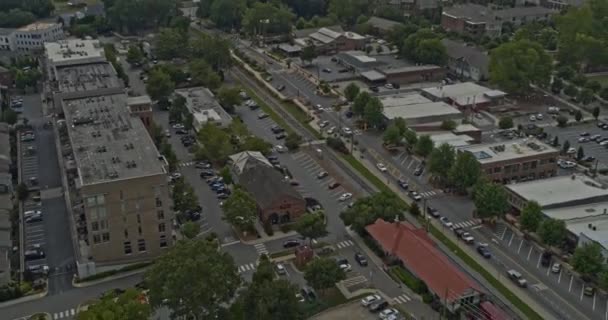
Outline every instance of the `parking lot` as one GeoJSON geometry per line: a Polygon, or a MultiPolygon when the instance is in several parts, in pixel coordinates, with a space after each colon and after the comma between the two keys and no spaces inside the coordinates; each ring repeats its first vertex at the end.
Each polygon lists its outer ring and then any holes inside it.
{"type": "Polygon", "coordinates": [[[553,141],[553,137],[557,136],[561,147],[565,141],[568,141],[571,147],[578,150],[579,146],[582,146],[585,156],[592,156],[596,158],[598,162],[598,168],[608,168],[608,149],[598,143],[593,141],[579,142],[582,133],[587,133],[591,136],[596,135],[600,135],[604,138],[608,138],[608,131],[597,127],[596,123],[590,123],[588,124],[582,124],[564,128],[560,128],[551,126],[545,127],[544,130],[549,136],[546,141],[553,141]]]}
{"type": "Polygon", "coordinates": [[[378,316],[366,310],[360,305],[359,301],[354,301],[354,302],[347,304],[341,306],[330,310],[319,315],[312,317],[311,320],[377,320],[378,316]]]}

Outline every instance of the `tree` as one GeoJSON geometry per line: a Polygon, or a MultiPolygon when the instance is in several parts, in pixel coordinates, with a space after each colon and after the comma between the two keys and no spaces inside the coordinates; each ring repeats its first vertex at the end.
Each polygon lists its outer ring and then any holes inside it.
{"type": "Polygon", "coordinates": [[[451,168],[454,164],[455,160],[455,152],[453,147],[446,143],[443,143],[432,151],[429,156],[427,164],[430,173],[434,176],[438,178],[443,182],[445,182],[448,180],[449,174],[451,168]]]}
{"type": "Polygon", "coordinates": [[[361,91],[357,96],[353,102],[352,108],[352,112],[356,115],[360,116],[364,115],[366,106],[371,99],[372,97],[368,92],[364,91],[361,91]]]}
{"type": "Polygon", "coordinates": [[[413,130],[407,129],[404,133],[403,135],[406,142],[410,148],[412,148],[417,144],[418,138],[416,134],[413,130]]]}
{"type": "Polygon", "coordinates": [[[187,38],[181,33],[176,29],[168,28],[164,28],[156,35],[155,40],[156,44],[155,53],[157,57],[163,60],[169,60],[176,57],[183,57],[186,52],[187,44],[187,38]]]}
{"type": "Polygon", "coordinates": [[[384,144],[389,145],[393,145],[393,146],[402,144],[401,143],[402,137],[401,133],[399,129],[396,125],[392,124],[390,124],[385,131],[383,135],[383,140],[384,144]]]}
{"type": "Polygon", "coordinates": [[[234,297],[236,291],[241,285],[241,280],[238,274],[237,269],[232,258],[227,252],[219,251],[216,246],[203,239],[197,239],[189,241],[179,241],[163,255],[156,259],[154,264],[145,274],[144,278],[149,287],[149,294],[150,302],[153,308],[164,306],[171,310],[171,317],[191,317],[195,319],[220,319],[225,307],[234,297]]]}
{"type": "Polygon", "coordinates": [[[564,92],[567,96],[574,97],[578,95],[579,91],[579,90],[575,85],[569,84],[569,85],[565,87],[564,92]]]}
{"type": "Polygon", "coordinates": [[[210,18],[215,24],[218,28],[226,30],[234,29],[238,29],[240,27],[242,18],[247,7],[246,0],[214,0],[211,5],[210,10],[210,18]]]}
{"type": "Polygon", "coordinates": [[[239,150],[244,151],[248,150],[251,151],[256,151],[260,152],[265,155],[269,155],[272,151],[272,144],[259,137],[249,135],[245,138],[244,142],[239,150]]]}
{"type": "Polygon", "coordinates": [[[605,257],[602,254],[602,248],[598,243],[594,242],[588,242],[580,246],[575,249],[574,254],[572,258],[572,265],[575,270],[580,273],[588,276],[597,275],[601,271],[604,266],[605,257]]]}
{"type": "Polygon", "coordinates": [[[456,128],[457,127],[457,123],[455,121],[451,120],[444,120],[441,124],[440,128],[443,130],[452,130],[456,128]]]}
{"type": "Polygon", "coordinates": [[[168,0],[143,0],[139,1],[127,0],[116,0],[112,1],[104,1],[106,9],[108,20],[113,27],[120,32],[133,33],[148,28],[155,28],[168,25],[171,17],[177,15],[177,7],[174,1],[168,0]]]}
{"type": "Polygon", "coordinates": [[[597,106],[593,108],[592,113],[592,114],[596,121],[598,118],[600,113],[600,109],[599,106],[597,106]]]}
{"type": "Polygon", "coordinates": [[[299,135],[293,132],[289,133],[285,139],[285,145],[288,149],[289,150],[297,150],[304,139],[299,135]]]}
{"type": "Polygon", "coordinates": [[[525,93],[531,83],[533,83],[543,86],[548,85],[552,70],[552,59],[545,51],[540,44],[525,39],[520,41],[510,42],[504,43],[495,49],[491,51],[489,69],[491,81],[495,83],[510,92],[521,94],[525,93]]]}
{"type": "Polygon", "coordinates": [[[361,234],[366,226],[374,222],[379,218],[390,222],[395,221],[395,219],[401,220],[403,218],[403,214],[407,209],[397,196],[392,193],[380,192],[368,197],[362,198],[355,201],[352,207],[348,208],[340,214],[340,218],[344,221],[345,225],[352,226],[353,229],[361,234]]]}
{"type": "Polygon", "coordinates": [[[341,22],[346,25],[351,26],[355,25],[358,18],[359,17],[367,12],[368,8],[370,8],[370,4],[368,0],[330,0],[328,7],[328,13],[334,16],[341,22]]]}
{"type": "Polygon", "coordinates": [[[221,38],[220,36],[210,36],[203,34],[199,34],[199,36],[192,38],[189,44],[190,46],[190,56],[200,58],[202,59],[210,65],[214,71],[218,72],[227,68],[232,65],[232,60],[230,52],[230,47],[231,45],[228,39],[221,38]]]}
{"type": "Polygon", "coordinates": [[[575,115],[575,119],[578,123],[579,122],[581,121],[583,116],[581,111],[580,110],[576,110],[575,115]]]}
{"type": "Polygon", "coordinates": [[[567,153],[567,152],[570,148],[570,144],[568,140],[564,141],[564,142],[562,146],[562,153],[567,153]]]}
{"type": "Polygon", "coordinates": [[[161,145],[160,150],[161,154],[164,156],[168,163],[169,169],[170,172],[174,172],[176,169],[178,160],[176,155],[172,149],[171,144],[170,144],[165,141],[163,141],[161,145]]]}
{"type": "Polygon", "coordinates": [[[566,226],[564,221],[550,218],[545,218],[540,224],[537,233],[541,239],[544,243],[550,246],[558,246],[564,243],[567,232],[566,226]]]}
{"type": "Polygon", "coordinates": [[[185,182],[183,178],[180,178],[175,181],[172,192],[174,209],[183,213],[190,210],[196,210],[199,205],[198,198],[193,189],[191,185],[185,182]]]}
{"type": "Polygon", "coordinates": [[[499,121],[499,128],[505,130],[503,129],[508,129],[513,128],[514,125],[513,120],[511,117],[507,116],[503,117],[501,117],[499,121]]]}
{"type": "Polygon", "coordinates": [[[596,94],[597,93],[601,90],[602,86],[601,83],[595,80],[593,80],[586,83],[585,88],[586,88],[592,91],[592,93],[596,94]]]}
{"type": "Polygon", "coordinates": [[[197,223],[192,221],[188,221],[182,226],[182,230],[181,230],[184,237],[188,239],[193,239],[199,234],[200,230],[200,225],[197,223]]]}
{"type": "Polygon", "coordinates": [[[457,154],[456,159],[454,164],[450,170],[449,175],[450,183],[455,187],[462,192],[466,191],[466,189],[473,186],[477,182],[479,177],[481,173],[480,165],[475,156],[468,152],[461,152],[457,154]]]}
{"type": "Polygon", "coordinates": [[[344,94],[347,100],[350,102],[354,101],[355,99],[358,95],[360,91],[360,88],[353,82],[351,82],[344,90],[344,94]]]}
{"type": "Polygon", "coordinates": [[[251,195],[241,188],[237,188],[228,198],[223,205],[223,209],[226,220],[233,225],[244,231],[248,231],[253,230],[255,221],[256,221],[258,212],[256,202],[251,195]]]}
{"type": "Polygon", "coordinates": [[[22,182],[18,184],[15,191],[16,193],[17,198],[19,201],[23,201],[27,198],[29,194],[29,190],[26,184],[22,182]]]}
{"type": "Polygon", "coordinates": [[[155,100],[166,100],[173,91],[175,87],[175,85],[167,74],[159,70],[153,70],[150,74],[146,85],[146,89],[151,98],[155,100]]]}
{"type": "Polygon", "coordinates": [[[227,160],[228,156],[234,152],[234,148],[230,142],[230,138],[229,134],[214,124],[210,123],[207,123],[198,130],[197,136],[200,143],[200,148],[197,150],[196,159],[206,159],[219,164],[223,164],[227,160]]]}
{"type": "Polygon", "coordinates": [[[5,108],[5,109],[2,113],[1,121],[10,124],[8,125],[13,125],[17,122],[18,118],[18,114],[11,109],[9,108],[5,108]]]}
{"type": "Polygon", "coordinates": [[[416,144],[415,148],[415,152],[421,156],[425,158],[432,152],[434,145],[434,143],[429,135],[423,135],[421,136],[420,136],[416,144]]]}
{"type": "Polygon", "coordinates": [[[371,97],[365,106],[364,111],[363,117],[364,119],[370,127],[379,128],[383,124],[384,118],[382,111],[383,111],[383,105],[381,101],[376,97],[371,97]]]}
{"type": "Polygon", "coordinates": [[[307,266],[305,270],[304,277],[308,284],[309,284],[315,289],[322,293],[327,289],[332,288],[335,284],[335,283],[343,280],[347,277],[345,273],[339,266],[334,259],[328,258],[319,258],[317,259],[313,259],[307,266]]]}
{"type": "Polygon", "coordinates": [[[564,89],[564,85],[563,81],[559,78],[554,78],[554,79],[551,85],[551,91],[556,94],[559,94],[564,89]]]}
{"type": "Polygon", "coordinates": [[[420,208],[416,202],[413,202],[410,206],[409,213],[416,217],[421,215],[421,211],[420,208]]]}
{"type": "Polygon", "coordinates": [[[556,135],[553,140],[552,142],[552,146],[556,147],[559,146],[559,139],[557,135],[556,135]]]}
{"type": "Polygon", "coordinates": [[[582,160],[585,156],[585,155],[584,151],[583,146],[579,146],[578,150],[577,151],[577,160],[582,160]]]}
{"type": "Polygon", "coordinates": [[[590,89],[587,88],[580,90],[578,96],[578,101],[583,104],[586,105],[590,103],[594,100],[594,92],[590,89]]]}
{"type": "Polygon", "coordinates": [[[558,127],[566,127],[568,122],[568,118],[567,117],[563,115],[559,115],[556,120],[558,124],[558,127]]]}
{"type": "Polygon", "coordinates": [[[325,216],[323,212],[313,212],[305,215],[299,218],[299,219],[295,224],[294,229],[302,236],[311,240],[311,248],[312,246],[312,240],[318,239],[326,236],[328,233],[326,229],[325,216]]]}
{"type": "Polygon", "coordinates": [[[606,87],[602,89],[599,94],[602,99],[607,100],[608,100],[608,87],[606,87]]]}
{"type": "Polygon", "coordinates": [[[131,45],[128,50],[126,59],[128,63],[133,64],[141,63],[144,57],[143,53],[139,46],[135,45],[131,45]]]}
{"type": "Polygon", "coordinates": [[[303,62],[307,62],[310,64],[318,55],[314,46],[309,46],[302,49],[300,57],[303,62]]]}
{"type": "Polygon", "coordinates": [[[522,210],[520,220],[520,225],[523,230],[531,232],[535,232],[538,228],[540,224],[543,217],[542,210],[541,206],[535,201],[529,201],[526,205],[522,210]]]}
{"type": "Polygon", "coordinates": [[[448,59],[447,50],[443,44],[440,39],[424,39],[419,42],[415,52],[416,60],[417,62],[427,64],[433,64],[441,66],[446,64],[448,59]]]}
{"type": "Polygon", "coordinates": [[[143,294],[135,289],[131,288],[117,296],[111,293],[103,295],[97,302],[90,304],[86,310],[78,314],[78,320],[93,320],[116,319],[148,320],[152,314],[152,310],[150,305],[141,301],[143,294]]]}
{"type": "Polygon", "coordinates": [[[562,66],[557,69],[557,76],[562,79],[569,80],[570,80],[574,77],[575,73],[576,73],[574,69],[573,69],[569,66],[562,66]]]}
{"type": "Polygon", "coordinates": [[[473,198],[476,208],[477,217],[486,218],[493,218],[502,216],[507,210],[509,206],[507,198],[507,194],[503,186],[499,184],[485,181],[482,178],[475,186],[473,194],[473,198]]]}
{"type": "Polygon", "coordinates": [[[193,84],[201,85],[213,90],[220,87],[221,83],[221,78],[204,59],[194,59],[189,64],[189,69],[193,84]]]}
{"type": "Polygon", "coordinates": [[[219,90],[217,95],[219,103],[223,106],[226,111],[231,113],[234,112],[234,106],[240,105],[242,101],[240,95],[240,88],[234,87],[222,86],[219,90]]]}
{"type": "Polygon", "coordinates": [[[291,31],[293,22],[295,19],[295,15],[289,11],[287,7],[278,5],[274,3],[267,3],[255,2],[251,7],[247,9],[243,18],[243,27],[249,34],[256,35],[260,35],[264,36],[268,34],[272,35],[279,34],[287,34],[291,31]]]}

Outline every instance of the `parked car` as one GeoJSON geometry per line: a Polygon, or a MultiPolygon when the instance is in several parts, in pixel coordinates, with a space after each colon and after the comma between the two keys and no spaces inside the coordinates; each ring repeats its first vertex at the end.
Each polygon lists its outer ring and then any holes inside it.
{"type": "Polygon", "coordinates": [[[584,295],[587,296],[593,296],[595,293],[595,288],[589,285],[590,284],[585,284],[584,295]]]}
{"type": "Polygon", "coordinates": [[[286,134],[282,132],[282,133],[277,134],[275,137],[277,140],[281,140],[285,138],[286,138],[286,134]]]}
{"type": "Polygon", "coordinates": [[[481,245],[477,247],[477,252],[485,258],[488,259],[492,256],[489,250],[486,246],[481,246],[481,245]]]}
{"type": "Polygon", "coordinates": [[[366,307],[382,299],[378,294],[375,294],[364,297],[361,301],[361,305],[366,307]]]}
{"type": "Polygon", "coordinates": [[[368,264],[368,262],[365,256],[362,254],[358,252],[356,254],[355,252],[354,258],[358,263],[361,266],[367,266],[368,264]]]}
{"type": "Polygon", "coordinates": [[[42,259],[45,258],[45,254],[43,250],[39,248],[35,248],[35,249],[26,250],[24,253],[24,257],[26,261],[42,259]]]}
{"type": "Polygon", "coordinates": [[[381,300],[374,303],[368,307],[371,313],[372,312],[379,312],[383,310],[389,306],[388,302],[384,300],[381,300]]]}
{"type": "Polygon", "coordinates": [[[301,294],[308,300],[312,302],[312,301],[316,300],[316,295],[315,290],[310,287],[306,286],[301,289],[301,294]]]}
{"type": "Polygon", "coordinates": [[[557,263],[554,263],[551,268],[551,271],[554,273],[559,273],[561,270],[561,264],[557,263]]]}
{"type": "Polygon", "coordinates": [[[466,232],[463,228],[457,227],[459,228],[454,228],[453,231],[455,235],[459,238],[463,237],[461,236],[466,232]]]}
{"type": "Polygon", "coordinates": [[[428,206],[427,209],[427,214],[431,215],[432,217],[436,218],[440,217],[440,214],[438,210],[430,206],[428,206]]]}
{"type": "Polygon", "coordinates": [[[448,228],[452,228],[453,227],[453,223],[449,221],[450,220],[446,217],[442,217],[439,219],[443,226],[448,228]]]}
{"type": "Polygon", "coordinates": [[[285,89],[285,85],[281,84],[279,85],[275,88],[279,91],[283,91],[285,89]]]}
{"type": "Polygon", "coordinates": [[[398,184],[403,190],[407,190],[409,186],[409,184],[404,180],[400,179],[398,180],[398,184]]]}
{"type": "Polygon", "coordinates": [[[346,192],[348,193],[343,193],[339,198],[338,200],[341,202],[343,202],[352,198],[352,193],[350,193],[346,192]]]}
{"type": "Polygon", "coordinates": [[[263,119],[268,117],[269,115],[263,112],[259,113],[258,113],[257,117],[259,118],[257,119],[263,119]]]}
{"type": "Polygon", "coordinates": [[[473,244],[475,241],[474,237],[469,233],[468,232],[464,232],[461,237],[465,243],[469,244],[473,244]]]}
{"type": "Polygon", "coordinates": [[[25,222],[28,223],[30,223],[39,222],[43,220],[43,217],[42,212],[37,212],[39,213],[32,214],[25,218],[25,222]]]}
{"type": "Polygon", "coordinates": [[[322,179],[328,176],[328,173],[325,171],[321,171],[323,172],[320,172],[317,176],[318,179],[322,179]]]}
{"type": "Polygon", "coordinates": [[[541,265],[545,267],[548,267],[550,264],[552,255],[551,252],[547,251],[544,251],[541,255],[541,265]]]}
{"type": "Polygon", "coordinates": [[[420,166],[415,169],[414,174],[416,176],[421,176],[424,171],[424,166],[420,166]]]}
{"type": "Polygon", "coordinates": [[[416,201],[420,201],[422,198],[422,196],[415,191],[411,190],[410,189],[409,195],[412,199],[416,201]]]}
{"type": "Polygon", "coordinates": [[[379,318],[383,320],[388,320],[389,318],[390,317],[399,315],[399,311],[397,309],[393,308],[387,308],[379,313],[379,318]]]}
{"type": "Polygon", "coordinates": [[[512,269],[508,271],[507,272],[507,273],[510,279],[516,283],[519,286],[523,288],[527,287],[527,282],[522,276],[520,273],[512,269]]]}
{"type": "Polygon", "coordinates": [[[275,134],[278,134],[284,132],[285,130],[281,127],[277,125],[273,125],[271,128],[271,132],[275,134]]]}
{"type": "Polygon", "coordinates": [[[297,240],[291,239],[293,240],[288,240],[284,242],[283,243],[283,247],[286,248],[291,248],[296,247],[300,245],[300,242],[297,240]]]}
{"type": "Polygon", "coordinates": [[[382,163],[377,163],[377,165],[376,165],[378,169],[382,172],[387,172],[387,167],[382,163]]]}
{"type": "Polygon", "coordinates": [[[276,265],[276,270],[277,274],[281,275],[285,275],[287,273],[286,268],[282,265],[284,264],[278,263],[276,265]]]}
{"type": "Polygon", "coordinates": [[[333,182],[328,185],[328,189],[332,190],[340,186],[341,184],[338,182],[333,182]]]}

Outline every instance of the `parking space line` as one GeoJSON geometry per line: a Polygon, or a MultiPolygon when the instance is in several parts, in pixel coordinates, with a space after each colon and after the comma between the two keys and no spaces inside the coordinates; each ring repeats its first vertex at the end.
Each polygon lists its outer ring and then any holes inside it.
{"type": "Polygon", "coordinates": [[[512,233],[512,235],[509,241],[508,246],[510,247],[512,243],[514,237],[514,233],[512,233]]]}
{"type": "Polygon", "coordinates": [[[529,261],[533,248],[531,245],[529,252],[527,256],[527,261],[529,261]]]}
{"type": "Polygon", "coordinates": [[[571,292],[572,287],[573,283],[573,275],[571,275],[571,279],[570,281],[569,288],[568,292],[571,292]]]}
{"type": "Polygon", "coordinates": [[[580,297],[580,301],[582,301],[585,287],[585,286],[584,282],[581,289],[580,297]]]}
{"type": "Polygon", "coordinates": [[[520,245],[519,245],[517,253],[519,254],[524,240],[523,239],[520,241],[520,245]]]}
{"type": "Polygon", "coordinates": [[[560,271],[558,278],[558,285],[561,281],[561,278],[563,270],[561,268],[560,271]]]}
{"type": "Polygon", "coordinates": [[[593,299],[592,308],[593,312],[595,310],[596,300],[596,295],[597,295],[594,291],[593,299]]]}
{"type": "Polygon", "coordinates": [[[412,161],[410,161],[407,167],[408,171],[410,169],[411,165],[415,162],[413,158],[412,161]]]}
{"type": "Polygon", "coordinates": [[[608,320],[608,300],[607,298],[606,305],[605,320],[608,320]]]}
{"type": "Polygon", "coordinates": [[[501,240],[504,240],[504,237],[506,233],[507,229],[506,225],[503,230],[502,237],[501,235],[501,240]]]}
{"type": "Polygon", "coordinates": [[[539,256],[536,267],[538,269],[540,265],[542,255],[539,255],[539,256]]]}
{"type": "Polygon", "coordinates": [[[547,270],[546,275],[549,276],[549,273],[551,269],[551,267],[548,267],[547,270]]]}

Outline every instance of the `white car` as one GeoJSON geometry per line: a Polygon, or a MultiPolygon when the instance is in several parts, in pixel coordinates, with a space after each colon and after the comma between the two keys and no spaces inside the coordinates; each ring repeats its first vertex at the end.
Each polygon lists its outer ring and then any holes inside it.
{"type": "Polygon", "coordinates": [[[590,141],[591,139],[587,137],[580,137],[578,140],[579,143],[585,143],[590,141]]]}
{"type": "Polygon", "coordinates": [[[387,172],[387,168],[383,163],[379,163],[376,165],[378,169],[382,172],[387,172]]]}
{"type": "Polygon", "coordinates": [[[453,227],[453,223],[449,221],[449,219],[445,217],[442,217],[439,219],[442,224],[446,227],[448,228],[452,228],[453,227]]]}
{"type": "Polygon", "coordinates": [[[42,214],[41,210],[28,210],[23,213],[24,217],[24,218],[28,218],[28,217],[36,215],[40,215],[42,214]]]}
{"type": "Polygon", "coordinates": [[[379,295],[375,294],[374,295],[370,295],[362,299],[361,302],[362,306],[366,307],[377,301],[381,301],[381,297],[379,295]]]}
{"type": "Polygon", "coordinates": [[[474,238],[470,233],[466,232],[464,233],[463,233],[461,237],[465,243],[469,244],[473,244],[475,240],[474,238]]]}
{"type": "Polygon", "coordinates": [[[182,174],[178,172],[174,172],[176,173],[172,173],[171,176],[172,179],[178,179],[182,177],[182,174]]]}
{"type": "Polygon", "coordinates": [[[398,315],[399,313],[400,312],[396,309],[392,308],[387,308],[379,313],[379,318],[385,320],[394,315],[398,315]]]}
{"type": "Polygon", "coordinates": [[[602,146],[608,145],[608,140],[603,140],[605,141],[602,141],[598,144],[602,146]]]}
{"type": "Polygon", "coordinates": [[[567,150],[567,154],[574,154],[578,151],[574,148],[570,148],[567,150]]]}
{"type": "Polygon", "coordinates": [[[349,264],[341,264],[339,267],[345,272],[350,272],[352,269],[351,265],[349,264]]]}
{"type": "Polygon", "coordinates": [[[567,169],[576,167],[576,163],[571,161],[561,161],[561,162],[557,164],[563,169],[567,169]]]}
{"type": "Polygon", "coordinates": [[[555,273],[559,273],[561,270],[561,264],[557,263],[554,263],[551,269],[552,272],[555,273]]]}
{"type": "Polygon", "coordinates": [[[387,83],[386,85],[385,83],[385,88],[388,89],[394,89],[394,87],[391,83],[387,83]]]}
{"type": "Polygon", "coordinates": [[[169,129],[165,130],[165,137],[170,138],[171,136],[171,134],[169,130],[167,130],[169,129]]]}
{"type": "Polygon", "coordinates": [[[352,130],[350,128],[346,127],[345,126],[342,130],[344,135],[350,135],[352,134],[352,130]]]}
{"type": "Polygon", "coordinates": [[[326,120],[327,121],[323,121],[319,123],[319,125],[322,129],[323,128],[329,125],[330,123],[330,122],[326,120]]]}
{"type": "Polygon", "coordinates": [[[543,115],[544,114],[540,113],[536,115],[536,119],[539,120],[543,120],[543,115]]]}
{"type": "Polygon", "coordinates": [[[347,200],[352,198],[352,193],[345,193],[343,194],[339,197],[339,201],[343,202],[347,200]]]}
{"type": "Polygon", "coordinates": [[[536,116],[535,115],[531,115],[529,118],[530,121],[536,121],[536,116]]]}
{"type": "Polygon", "coordinates": [[[277,274],[281,275],[285,275],[287,272],[284,266],[280,263],[279,262],[276,266],[276,268],[277,274]]]}
{"type": "Polygon", "coordinates": [[[328,131],[327,129],[327,133],[331,135],[332,133],[333,135],[336,129],[336,127],[331,127],[328,131]]]}
{"type": "Polygon", "coordinates": [[[287,151],[287,148],[285,146],[279,145],[277,145],[274,147],[277,152],[279,153],[283,153],[287,151]]]}
{"type": "Polygon", "coordinates": [[[178,123],[176,124],[175,124],[171,127],[174,129],[185,129],[185,126],[182,124],[178,123]]]}

